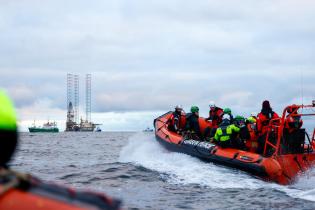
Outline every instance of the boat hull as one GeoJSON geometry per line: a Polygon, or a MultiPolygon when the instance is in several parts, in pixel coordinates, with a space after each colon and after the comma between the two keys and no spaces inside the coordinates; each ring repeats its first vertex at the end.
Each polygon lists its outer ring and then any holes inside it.
{"type": "Polygon", "coordinates": [[[156,138],[160,144],[161,144],[166,148],[171,151],[187,154],[192,156],[197,157],[202,160],[207,162],[211,162],[243,170],[248,172],[254,175],[259,176],[266,179],[268,178],[268,174],[266,172],[265,168],[255,163],[262,162],[262,157],[253,162],[240,161],[235,154],[239,151],[231,148],[228,153],[233,153],[233,157],[226,156],[221,156],[215,155],[215,151],[217,151],[217,146],[213,144],[205,142],[202,142],[194,140],[185,140],[179,145],[168,143],[158,136],[156,138]]]}
{"type": "Polygon", "coordinates": [[[298,175],[314,165],[315,153],[311,152],[300,154],[290,154],[277,156],[267,157],[254,153],[233,148],[222,148],[209,142],[205,142],[189,139],[185,139],[180,135],[168,130],[166,123],[172,113],[169,112],[154,120],[156,140],[167,149],[173,151],[187,154],[198,158],[204,161],[211,162],[242,170],[262,179],[268,181],[273,181],[283,185],[292,183],[298,175]]]}

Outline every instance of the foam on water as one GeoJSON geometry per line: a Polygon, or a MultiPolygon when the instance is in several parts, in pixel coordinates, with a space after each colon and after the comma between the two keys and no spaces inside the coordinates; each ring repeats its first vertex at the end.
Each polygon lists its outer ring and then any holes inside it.
{"type": "Polygon", "coordinates": [[[145,135],[140,133],[130,138],[128,143],[121,151],[119,160],[122,162],[131,162],[137,165],[140,165],[149,169],[168,175],[168,181],[172,183],[191,184],[198,184],[215,188],[243,188],[256,189],[261,187],[262,181],[254,178],[245,173],[236,170],[215,165],[211,163],[206,163],[194,157],[179,153],[167,151],[156,141],[154,135],[145,135]]]}
{"type": "Polygon", "coordinates": [[[308,171],[305,175],[301,176],[295,184],[288,186],[283,186],[273,183],[269,183],[255,178],[242,171],[215,165],[211,163],[206,163],[194,157],[187,155],[168,151],[161,146],[155,139],[154,135],[148,134],[138,133],[135,135],[130,137],[127,144],[123,148],[120,154],[119,161],[124,163],[128,162],[145,167],[151,170],[157,171],[162,174],[167,174],[167,181],[176,184],[197,184],[214,188],[219,188],[223,189],[230,188],[236,188],[253,189],[266,188],[275,189],[283,192],[292,197],[315,201],[315,169],[308,171]]]}
{"type": "Polygon", "coordinates": [[[286,192],[289,196],[297,198],[299,198],[311,201],[315,201],[315,170],[314,168],[312,169],[307,171],[304,175],[300,176],[296,182],[290,186],[286,186],[281,188],[282,191],[286,192]]]}

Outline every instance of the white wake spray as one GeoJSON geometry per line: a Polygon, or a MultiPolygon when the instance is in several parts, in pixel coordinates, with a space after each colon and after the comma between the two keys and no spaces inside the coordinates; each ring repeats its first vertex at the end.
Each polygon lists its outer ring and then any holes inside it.
{"type": "Polygon", "coordinates": [[[204,162],[194,157],[179,153],[167,151],[155,140],[154,134],[137,133],[136,135],[130,137],[127,144],[121,151],[119,161],[125,163],[127,162],[142,166],[151,170],[157,171],[163,174],[167,174],[167,181],[176,184],[197,184],[213,188],[219,188],[223,189],[232,188],[257,189],[262,188],[270,188],[285,192],[288,195],[292,197],[315,201],[315,169],[310,171],[305,175],[300,177],[298,181],[294,184],[289,186],[283,186],[273,183],[269,183],[253,177],[244,172],[237,170],[204,162]]]}

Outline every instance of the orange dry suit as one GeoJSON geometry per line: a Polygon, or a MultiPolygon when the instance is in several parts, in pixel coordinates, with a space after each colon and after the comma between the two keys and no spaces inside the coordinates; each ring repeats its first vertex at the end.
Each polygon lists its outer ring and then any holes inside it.
{"type": "Polygon", "coordinates": [[[293,131],[301,128],[303,124],[303,122],[300,115],[299,117],[297,114],[299,113],[297,113],[298,107],[295,105],[293,105],[288,108],[288,113],[289,113],[285,120],[285,128],[288,129],[289,133],[293,132],[293,131]]]}
{"type": "Polygon", "coordinates": [[[168,125],[169,130],[173,131],[174,132],[178,132],[182,131],[185,127],[186,123],[186,118],[185,114],[184,114],[181,112],[175,112],[177,111],[173,112],[169,119],[169,123],[168,121],[169,127],[168,125]]]}
{"type": "Polygon", "coordinates": [[[278,114],[271,110],[273,109],[270,108],[268,109],[262,109],[262,111],[258,114],[257,119],[257,128],[258,140],[258,144],[257,153],[262,154],[264,149],[266,134],[268,130],[268,127],[270,120],[279,118],[278,114]]]}
{"type": "Polygon", "coordinates": [[[207,120],[211,120],[212,122],[212,128],[218,128],[221,123],[222,123],[223,109],[219,108],[220,107],[216,107],[214,108],[210,108],[209,113],[209,117],[205,119],[207,120]]]}
{"type": "Polygon", "coordinates": [[[257,133],[261,135],[266,133],[268,124],[269,124],[270,120],[279,118],[278,114],[277,113],[272,111],[272,110],[265,111],[261,110],[263,111],[259,113],[257,119],[257,133]]]}

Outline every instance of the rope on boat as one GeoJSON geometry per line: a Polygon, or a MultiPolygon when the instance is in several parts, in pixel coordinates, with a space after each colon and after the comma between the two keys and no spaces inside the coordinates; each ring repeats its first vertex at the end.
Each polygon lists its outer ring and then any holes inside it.
{"type": "Polygon", "coordinates": [[[30,183],[30,177],[32,177],[28,174],[19,173],[14,171],[5,169],[1,169],[0,172],[0,178],[1,182],[4,182],[0,191],[0,197],[4,195],[10,191],[10,190],[18,187],[22,185],[22,183],[30,183]]]}

